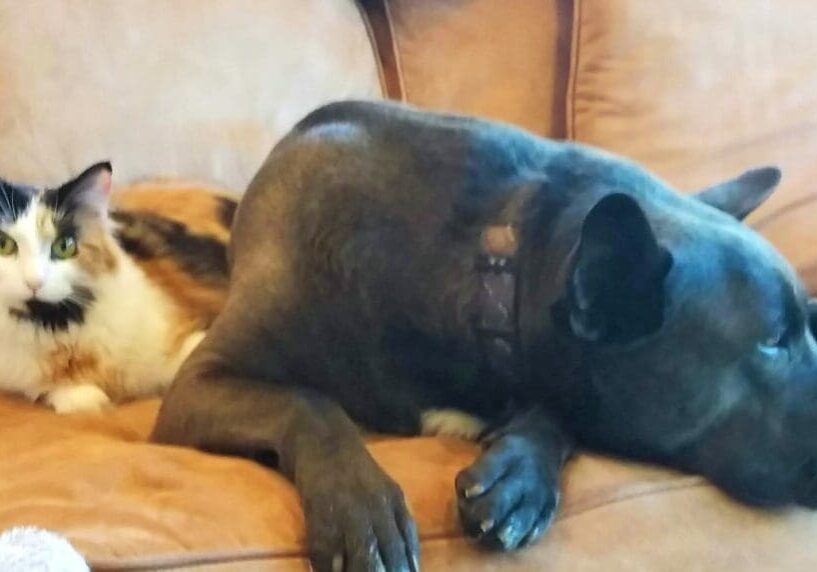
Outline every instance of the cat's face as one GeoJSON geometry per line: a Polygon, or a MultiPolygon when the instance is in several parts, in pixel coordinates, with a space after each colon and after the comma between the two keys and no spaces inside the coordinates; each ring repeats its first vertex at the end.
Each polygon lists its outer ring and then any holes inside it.
{"type": "Polygon", "coordinates": [[[93,301],[93,280],[101,273],[112,270],[115,263],[110,247],[107,219],[107,203],[111,182],[111,169],[109,163],[99,163],[89,168],[77,177],[57,188],[42,190],[0,181],[0,311],[6,310],[14,317],[54,329],[66,327],[73,322],[81,322],[85,307],[93,301]]]}

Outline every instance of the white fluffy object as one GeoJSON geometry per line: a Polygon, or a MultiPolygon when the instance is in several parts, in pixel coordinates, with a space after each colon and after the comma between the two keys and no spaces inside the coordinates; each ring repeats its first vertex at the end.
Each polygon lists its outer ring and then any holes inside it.
{"type": "Polygon", "coordinates": [[[15,527],[0,534],[0,569],[4,572],[89,572],[89,567],[83,558],[66,539],[54,533],[34,527],[15,527]]]}

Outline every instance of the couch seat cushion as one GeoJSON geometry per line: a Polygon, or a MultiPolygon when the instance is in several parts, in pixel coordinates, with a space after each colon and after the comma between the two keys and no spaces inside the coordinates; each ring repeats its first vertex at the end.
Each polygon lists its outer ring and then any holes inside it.
{"type": "MultiPolygon", "coordinates": [[[[145,442],[160,405],[156,400],[136,402],[100,415],[58,416],[47,410],[9,398],[0,398],[0,530],[17,525],[37,525],[65,534],[98,569],[184,569],[196,564],[219,570],[306,570],[303,519],[296,493],[280,475],[249,461],[145,442]]],[[[550,534],[535,547],[515,555],[488,555],[464,542],[458,530],[452,482],[456,473],[474,459],[478,449],[472,444],[442,438],[376,439],[369,442],[373,454],[404,488],[421,530],[424,570],[537,570],[546,563],[548,570],[688,570],[691,564],[698,569],[767,569],[780,558],[787,563],[817,566],[817,550],[811,541],[817,533],[817,519],[802,511],[774,514],[744,508],[726,499],[699,478],[590,456],[577,458],[566,474],[562,511],[550,534]]]]}

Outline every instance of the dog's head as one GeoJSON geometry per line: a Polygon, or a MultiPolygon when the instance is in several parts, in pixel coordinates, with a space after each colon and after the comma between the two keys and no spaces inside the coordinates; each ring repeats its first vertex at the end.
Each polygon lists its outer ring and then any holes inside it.
{"type": "Polygon", "coordinates": [[[770,195],[781,176],[775,168],[753,170],[738,178],[703,191],[694,199],[681,199],[681,210],[640,206],[639,201],[625,194],[607,194],[587,213],[569,271],[564,297],[553,308],[554,322],[579,350],[588,373],[577,398],[581,401],[578,425],[584,445],[610,452],[664,462],[703,474],[745,502],[763,505],[803,504],[817,507],[817,344],[810,328],[811,311],[805,289],[788,263],[762,238],[739,221],[770,195]]]}

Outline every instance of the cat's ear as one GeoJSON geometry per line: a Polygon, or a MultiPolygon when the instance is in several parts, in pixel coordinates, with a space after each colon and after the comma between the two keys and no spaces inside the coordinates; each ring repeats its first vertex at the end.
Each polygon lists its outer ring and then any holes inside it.
{"type": "Polygon", "coordinates": [[[47,191],[45,197],[46,203],[56,211],[65,214],[74,213],[78,211],[85,211],[100,215],[106,213],[112,184],[112,167],[109,161],[97,163],[87,168],[79,175],[55,189],[47,191]]]}

